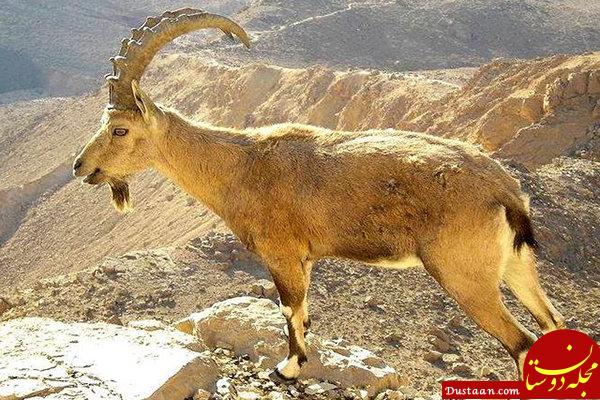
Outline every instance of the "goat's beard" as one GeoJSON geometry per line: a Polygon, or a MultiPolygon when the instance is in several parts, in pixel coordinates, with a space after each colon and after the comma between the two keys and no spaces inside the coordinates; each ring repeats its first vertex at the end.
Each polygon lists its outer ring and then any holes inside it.
{"type": "Polygon", "coordinates": [[[129,186],[127,182],[123,180],[115,178],[110,178],[108,181],[111,190],[112,196],[112,201],[115,208],[118,212],[123,213],[127,213],[133,210],[133,209],[130,197],[129,186]]]}

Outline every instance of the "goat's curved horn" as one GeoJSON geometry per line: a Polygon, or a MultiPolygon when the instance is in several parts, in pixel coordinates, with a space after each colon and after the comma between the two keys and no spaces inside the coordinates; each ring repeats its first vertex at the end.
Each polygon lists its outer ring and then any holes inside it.
{"type": "Polygon", "coordinates": [[[118,55],[110,59],[113,65],[113,74],[106,77],[109,84],[110,99],[109,104],[110,108],[127,109],[135,109],[135,102],[131,86],[132,80],[140,80],[146,68],[150,63],[157,52],[165,45],[176,38],[192,31],[209,28],[218,28],[230,37],[237,36],[246,47],[250,47],[250,40],[245,30],[228,18],[215,14],[211,14],[200,10],[189,8],[184,8],[174,11],[168,11],[157,17],[149,17],[141,27],[132,30],[132,38],[121,41],[121,47],[118,55]]]}

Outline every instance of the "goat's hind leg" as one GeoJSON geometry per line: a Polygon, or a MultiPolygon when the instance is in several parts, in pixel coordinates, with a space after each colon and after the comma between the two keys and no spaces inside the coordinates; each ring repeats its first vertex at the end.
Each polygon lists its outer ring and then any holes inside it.
{"type": "MultiPolygon", "coordinates": [[[[536,337],[519,323],[510,313],[503,303],[499,289],[499,278],[500,259],[495,257],[490,258],[471,253],[465,253],[461,255],[455,253],[445,257],[431,255],[427,257],[422,257],[425,266],[428,271],[457,302],[464,311],[468,315],[484,330],[499,340],[515,361],[520,375],[522,374],[523,362],[527,351],[535,341],[536,337]]],[[[484,254],[484,250],[478,254],[484,254]]]]}
{"type": "Polygon", "coordinates": [[[525,306],[535,319],[544,333],[565,327],[564,317],[556,309],[552,304],[544,292],[539,282],[539,278],[536,269],[536,262],[535,257],[532,252],[528,247],[523,247],[519,252],[515,252],[509,256],[505,269],[503,278],[513,293],[521,303],[525,306]]]}
{"type": "Polygon", "coordinates": [[[269,270],[279,292],[282,312],[287,321],[289,350],[288,357],[277,365],[275,372],[281,378],[288,380],[296,379],[300,373],[301,367],[307,360],[306,347],[304,339],[305,333],[305,327],[308,321],[307,308],[307,303],[308,281],[305,276],[303,265],[299,259],[291,258],[290,260],[273,262],[268,262],[269,270]]]}

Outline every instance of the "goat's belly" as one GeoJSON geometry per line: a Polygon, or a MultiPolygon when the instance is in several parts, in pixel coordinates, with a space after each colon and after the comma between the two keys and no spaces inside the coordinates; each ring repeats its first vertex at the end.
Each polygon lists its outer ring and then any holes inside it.
{"type": "Polygon", "coordinates": [[[402,269],[414,267],[418,267],[423,266],[423,262],[416,254],[410,254],[403,257],[396,259],[385,259],[374,261],[367,262],[368,266],[369,265],[391,269],[402,269]]]}

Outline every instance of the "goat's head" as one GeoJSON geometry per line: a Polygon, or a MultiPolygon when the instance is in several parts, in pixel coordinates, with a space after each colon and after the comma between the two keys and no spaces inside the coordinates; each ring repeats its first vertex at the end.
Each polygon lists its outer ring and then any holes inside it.
{"type": "Polygon", "coordinates": [[[118,56],[111,58],[114,74],[107,76],[109,88],[109,103],[103,115],[100,128],[77,157],[73,166],[75,176],[84,177],[84,182],[94,185],[108,183],[111,189],[115,207],[120,211],[128,211],[130,203],[127,178],[135,173],[152,166],[153,159],[157,146],[157,138],[167,129],[167,121],[163,112],[140,88],[138,83],[155,54],[166,44],[179,36],[195,30],[210,28],[218,28],[230,37],[236,36],[249,48],[249,39],[245,31],[232,21],[224,17],[189,8],[173,11],[168,11],[157,17],[149,17],[140,28],[132,30],[132,38],[123,40],[118,56]]]}

